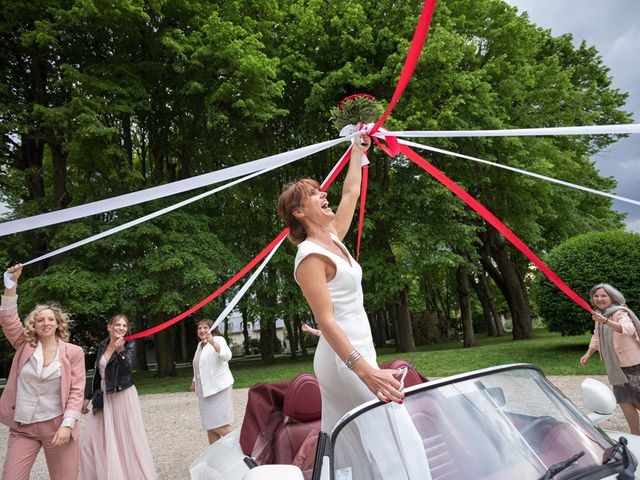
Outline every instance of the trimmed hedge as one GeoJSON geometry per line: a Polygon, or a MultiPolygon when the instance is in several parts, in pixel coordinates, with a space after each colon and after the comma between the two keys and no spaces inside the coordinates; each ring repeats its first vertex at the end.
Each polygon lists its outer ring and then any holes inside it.
{"type": "MultiPolygon", "coordinates": [[[[598,283],[608,283],[619,289],[625,296],[628,306],[636,312],[640,312],[640,234],[615,230],[613,231],[588,233],[571,238],[550,251],[545,260],[548,266],[568,285],[577,293],[590,303],[589,290],[598,283]]],[[[542,318],[550,331],[568,335],[580,335],[593,330],[594,323],[589,314],[575,304],[542,274],[538,272],[533,292],[542,318]]]]}

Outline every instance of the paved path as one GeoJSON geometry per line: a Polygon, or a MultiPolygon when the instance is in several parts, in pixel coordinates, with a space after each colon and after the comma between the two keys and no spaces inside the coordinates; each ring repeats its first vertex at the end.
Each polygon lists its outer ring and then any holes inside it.
{"type": "MultiPolygon", "coordinates": [[[[188,393],[142,395],[140,398],[144,421],[160,480],[188,479],[188,467],[208,445],[206,434],[201,428],[196,396],[188,393]]],[[[584,412],[584,406],[581,399],[580,385],[585,376],[549,376],[550,381],[554,384],[584,412]]],[[[234,392],[235,426],[239,427],[243,417],[247,399],[247,389],[236,389],[234,392]]],[[[624,431],[628,431],[619,407],[612,419],[602,424],[603,428],[624,431]]],[[[31,480],[44,480],[48,479],[44,456],[41,451],[31,476],[31,480]]],[[[0,459],[4,461],[8,429],[0,424],[0,459]]],[[[607,383],[606,376],[595,376],[594,378],[607,383]]],[[[83,418],[81,426],[85,423],[83,418]]]]}

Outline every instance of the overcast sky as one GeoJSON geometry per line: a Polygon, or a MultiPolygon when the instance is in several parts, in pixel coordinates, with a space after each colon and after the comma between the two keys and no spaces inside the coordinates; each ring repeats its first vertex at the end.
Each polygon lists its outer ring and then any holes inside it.
{"type": "MultiPolygon", "coordinates": [[[[610,70],[614,87],[629,93],[626,110],[632,113],[635,124],[640,122],[640,0],[504,0],[510,4],[517,7],[520,12],[526,11],[531,21],[541,27],[550,30],[555,37],[565,33],[572,33],[576,46],[584,39],[589,46],[595,46],[610,70]]],[[[602,175],[614,177],[619,183],[615,194],[640,201],[640,194],[637,187],[640,183],[640,134],[635,134],[620,141],[598,154],[594,159],[602,175]]],[[[640,207],[619,201],[614,201],[614,208],[623,212],[628,212],[626,223],[629,230],[640,232],[640,207]]]]}

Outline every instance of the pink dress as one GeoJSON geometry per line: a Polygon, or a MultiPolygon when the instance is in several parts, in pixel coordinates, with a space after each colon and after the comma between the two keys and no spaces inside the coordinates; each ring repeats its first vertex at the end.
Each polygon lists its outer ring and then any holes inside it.
{"type": "MultiPolygon", "coordinates": [[[[80,480],[123,480],[128,479],[145,480],[158,479],[143,423],[139,400],[135,386],[132,386],[122,391],[111,394],[104,394],[104,405],[102,410],[89,416],[81,441],[81,455],[80,480]]],[[[102,356],[99,366],[102,379],[101,388],[106,393],[105,376],[106,358],[102,356]]]]}

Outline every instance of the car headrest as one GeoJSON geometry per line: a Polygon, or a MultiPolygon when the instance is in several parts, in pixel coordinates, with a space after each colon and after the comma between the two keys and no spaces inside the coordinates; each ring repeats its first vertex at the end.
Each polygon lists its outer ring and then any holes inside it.
{"type": "Polygon", "coordinates": [[[305,373],[301,373],[291,380],[286,392],[282,411],[285,416],[289,417],[301,422],[308,422],[320,419],[321,415],[321,396],[319,386],[315,376],[305,373]]]}

